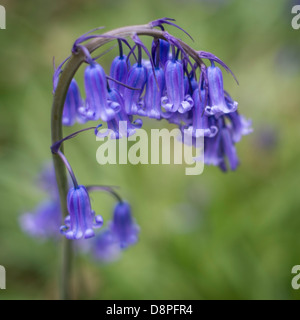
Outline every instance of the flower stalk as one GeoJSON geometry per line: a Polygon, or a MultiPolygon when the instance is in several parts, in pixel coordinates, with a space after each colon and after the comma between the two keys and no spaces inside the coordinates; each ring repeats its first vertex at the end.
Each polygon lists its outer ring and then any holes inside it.
{"type": "MultiPolygon", "coordinates": [[[[81,46],[73,47],[73,53],[64,66],[63,71],[60,76],[54,95],[52,110],[51,125],[51,134],[52,144],[63,139],[62,117],[64,105],[68,89],[71,82],[78,69],[86,60],[86,55],[81,46]]],[[[138,35],[150,36],[157,39],[167,40],[165,36],[166,32],[162,30],[153,29],[154,25],[142,25],[119,28],[108,32],[98,37],[92,38],[89,42],[85,44],[85,48],[91,54],[97,49],[106,44],[119,38],[126,38],[138,35]]],[[[60,284],[61,282],[60,298],[64,300],[71,299],[71,286],[70,282],[72,253],[72,246],[71,241],[64,238],[62,245],[62,258],[60,284]]],[[[65,165],[58,154],[53,154],[53,160],[59,194],[62,213],[64,218],[68,216],[67,202],[66,202],[68,191],[68,183],[65,165]]],[[[180,40],[176,39],[185,52],[200,65],[203,63],[196,51],[180,40]]],[[[63,154],[63,145],[60,152],[63,154]]]]}
{"type": "MultiPolygon", "coordinates": [[[[68,190],[69,186],[66,171],[66,162],[62,143],[79,133],[74,134],[63,139],[63,112],[68,91],[70,84],[81,64],[88,62],[89,66],[85,71],[87,84],[86,114],[91,116],[88,120],[100,120],[107,122],[108,128],[114,127],[117,120],[124,120],[124,116],[132,126],[132,132],[136,126],[126,117],[134,115],[146,116],[157,119],[166,118],[171,123],[178,123],[182,129],[183,119],[187,127],[192,124],[188,111],[197,108],[193,112],[195,123],[190,128],[195,139],[194,126],[210,131],[204,137],[209,142],[205,152],[211,156],[211,162],[226,170],[224,159],[226,155],[232,160],[231,168],[235,169],[237,162],[233,163],[235,152],[231,135],[231,131],[235,131],[237,141],[241,134],[244,126],[240,117],[235,115],[235,128],[226,129],[224,118],[217,122],[224,127],[222,134],[215,137],[217,131],[211,134],[212,123],[225,115],[233,117],[227,113],[236,111],[237,104],[223,90],[222,74],[220,69],[214,67],[214,61],[222,65],[227,71],[231,72],[229,68],[215,56],[209,53],[192,49],[189,45],[165,31],[163,24],[175,26],[186,33],[182,28],[173,23],[174,19],[164,18],[145,25],[130,26],[116,29],[100,35],[88,33],[77,39],[73,46],[71,56],[64,61],[55,72],[54,83],[54,94],[51,123],[53,159],[63,219],[69,215],[67,203],[68,190]],[[102,67],[96,63],[92,55],[95,50],[112,41],[118,41],[120,54],[113,62],[119,68],[116,72],[112,72],[113,77],[106,76],[102,67]],[[138,36],[149,36],[153,38],[152,57],[138,36]],[[128,59],[131,54],[136,58],[134,51],[136,47],[138,51],[137,64],[130,69],[127,76],[128,59]],[[118,91],[107,85],[107,80],[116,82],[123,93],[122,98],[118,91]],[[148,70],[142,63],[142,50],[149,58],[148,70]],[[147,81],[145,105],[141,103],[140,96],[147,81]],[[129,54],[123,58],[122,42],[130,48],[129,54]],[[199,68],[201,73],[199,85],[196,80],[195,70],[199,68]],[[166,46],[165,56],[160,56],[159,45],[166,46]],[[211,60],[212,67],[207,68],[201,58],[211,60]],[[132,49],[127,41],[130,37],[135,44],[132,49]],[[168,60],[170,46],[173,53],[173,59],[168,60]],[[134,73],[134,80],[131,85],[130,73],[134,73]],[[166,112],[161,112],[161,103],[166,112]],[[194,90],[198,96],[192,98],[194,90]],[[123,79],[120,75],[124,71],[125,75],[123,79]],[[189,73],[187,65],[193,70],[189,73]],[[195,108],[194,101],[198,102],[195,108]],[[164,41],[160,44],[159,39],[164,41]]],[[[62,246],[61,285],[60,295],[61,299],[71,299],[71,286],[70,282],[72,255],[71,241],[64,238],[62,246]]],[[[126,237],[122,234],[123,247],[135,242],[138,231],[131,219],[130,208],[126,206],[122,200],[108,188],[107,190],[114,195],[119,202],[117,218],[123,215],[127,217],[128,223],[126,237]]],[[[71,168],[67,166],[76,188],[77,182],[71,168]]],[[[124,135],[117,131],[115,138],[120,138],[124,135]]],[[[78,106],[78,117],[81,122],[80,106],[78,106]]],[[[90,187],[91,191],[98,188],[90,187]]]]}

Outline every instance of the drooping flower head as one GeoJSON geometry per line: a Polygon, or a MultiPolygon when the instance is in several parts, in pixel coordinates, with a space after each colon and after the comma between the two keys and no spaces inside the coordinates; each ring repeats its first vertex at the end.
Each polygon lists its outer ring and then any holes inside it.
{"type": "Polygon", "coordinates": [[[146,117],[157,119],[157,120],[161,119],[161,99],[164,92],[165,86],[165,78],[163,69],[159,67],[156,67],[154,73],[152,70],[148,71],[148,75],[147,82],[146,91],[144,99],[144,110],[139,114],[143,116],[148,116],[146,117]]]}
{"type": "Polygon", "coordinates": [[[86,116],[91,120],[101,120],[106,122],[112,120],[117,112],[120,110],[116,109],[113,109],[111,104],[110,107],[107,102],[108,95],[107,92],[107,80],[105,72],[103,68],[97,63],[90,63],[85,70],[85,79],[86,101],[86,108],[85,112],[86,116]]]}
{"type": "Polygon", "coordinates": [[[125,110],[128,115],[132,115],[137,114],[140,108],[140,98],[147,80],[147,68],[140,63],[136,63],[130,70],[128,74],[126,84],[131,87],[132,87],[138,90],[134,90],[127,88],[124,89],[124,94],[125,110]]]}
{"type": "Polygon", "coordinates": [[[141,119],[137,119],[132,123],[132,116],[128,116],[125,110],[124,102],[123,98],[119,92],[115,89],[109,89],[108,94],[108,104],[115,104],[115,108],[119,108],[119,112],[116,114],[115,118],[107,122],[107,130],[105,132],[96,130],[96,134],[98,138],[105,137],[110,135],[110,139],[120,139],[124,137],[129,137],[136,133],[137,129],[141,128],[142,124],[143,123],[141,119]]]}
{"type": "Polygon", "coordinates": [[[66,218],[65,222],[65,226],[61,226],[61,232],[65,235],[67,239],[77,240],[82,238],[87,239],[95,236],[93,229],[101,227],[103,224],[103,220],[101,216],[95,216],[95,212],[92,210],[89,195],[87,189],[81,185],[82,186],[73,187],[69,190],[68,194],[67,201],[68,210],[70,215],[66,218]]]}
{"type": "Polygon", "coordinates": [[[193,107],[194,103],[192,99],[189,95],[185,95],[184,76],[183,66],[181,62],[174,58],[167,61],[165,67],[165,80],[166,84],[167,96],[163,97],[161,102],[163,107],[166,111],[173,112],[177,112],[184,113],[188,111],[193,107]]]}
{"type": "Polygon", "coordinates": [[[62,215],[59,202],[57,198],[57,200],[49,200],[45,201],[38,205],[34,212],[28,213],[23,214],[19,219],[22,230],[27,233],[32,237],[47,238],[58,238],[60,233],[59,232],[59,228],[61,221],[62,215]]]}
{"type": "Polygon", "coordinates": [[[210,104],[206,108],[206,113],[209,115],[213,115],[218,116],[236,111],[238,103],[233,101],[230,103],[226,103],[225,98],[223,83],[223,78],[221,69],[215,65],[212,60],[211,66],[207,68],[207,74],[209,94],[209,100],[210,104]]]}
{"type": "Polygon", "coordinates": [[[87,120],[80,114],[80,111],[83,107],[83,102],[80,94],[80,90],[77,83],[75,79],[72,79],[70,86],[68,90],[64,106],[62,122],[64,126],[73,126],[76,122],[77,120],[79,123],[83,123],[87,120]]]}
{"type": "Polygon", "coordinates": [[[210,122],[212,126],[218,126],[218,133],[213,137],[206,137],[204,143],[204,163],[210,165],[219,166],[223,171],[227,171],[226,159],[228,160],[229,166],[231,170],[235,170],[239,164],[239,160],[237,156],[236,150],[232,136],[230,131],[228,127],[227,127],[223,118],[217,120],[211,117],[210,122]]]}
{"type": "MultiPolygon", "coordinates": [[[[90,120],[100,120],[106,122],[109,130],[113,132],[112,138],[118,139],[132,135],[142,123],[139,119],[134,123],[133,119],[134,115],[157,119],[165,119],[170,123],[178,125],[181,130],[187,130],[194,140],[200,137],[205,137],[207,162],[224,168],[223,161],[225,157],[232,168],[236,168],[235,145],[242,136],[251,132],[251,122],[243,117],[237,110],[238,103],[232,99],[224,89],[222,67],[236,79],[233,73],[223,61],[213,54],[208,52],[195,50],[182,40],[172,35],[165,30],[167,25],[175,27],[190,35],[175,23],[173,19],[163,18],[151,22],[147,25],[117,29],[115,33],[95,34],[87,33],[75,41],[72,52],[75,54],[84,53],[84,61],[88,66],[85,71],[85,83],[86,99],[84,107],[79,108],[83,116],[90,120]],[[102,42],[106,43],[117,40],[119,47],[119,55],[111,62],[110,76],[106,75],[104,69],[96,61],[102,56],[90,57],[103,43],[96,38],[107,39],[102,42]],[[138,37],[152,36],[151,55],[143,41],[138,37]],[[125,130],[120,129],[120,121],[127,124],[125,130]],[[123,52],[123,43],[129,48],[129,52],[123,52]],[[83,42],[93,39],[86,47],[83,42]],[[127,40],[130,36],[133,47],[127,40]],[[204,61],[211,62],[208,67],[204,61]],[[96,42],[100,45],[94,47],[96,42]]],[[[74,106],[67,98],[66,105],[71,107],[66,108],[64,122],[70,124],[74,124],[74,106]]],[[[54,87],[56,88],[64,64],[68,58],[55,70],[54,87]]]]}
{"type": "MultiPolygon", "coordinates": [[[[251,120],[247,120],[243,115],[240,115],[238,111],[234,111],[227,114],[226,113],[226,117],[230,120],[230,124],[228,125],[230,129],[233,141],[236,143],[240,141],[243,135],[247,135],[253,132],[252,126],[252,122],[251,120]]],[[[225,100],[226,102],[229,106],[235,103],[234,102],[230,95],[225,91],[225,100]]]]}
{"type": "Polygon", "coordinates": [[[193,110],[192,108],[193,116],[193,121],[192,125],[188,129],[191,133],[193,137],[197,138],[201,136],[212,137],[216,135],[218,131],[217,127],[209,124],[209,118],[205,113],[205,91],[203,90],[196,89],[194,92],[193,96],[194,104],[195,104],[193,110]]]}
{"type": "Polygon", "coordinates": [[[120,50],[119,56],[115,57],[111,64],[110,73],[111,78],[112,78],[120,82],[120,83],[118,83],[114,81],[109,81],[110,87],[112,89],[116,89],[123,96],[125,87],[120,84],[121,83],[126,83],[127,76],[128,74],[128,70],[130,67],[130,60],[123,53],[122,41],[118,39],[119,47],[119,52],[120,50]]]}
{"type": "Polygon", "coordinates": [[[115,207],[114,211],[113,218],[109,227],[109,228],[113,235],[117,240],[121,248],[124,249],[131,245],[135,244],[138,240],[139,228],[135,222],[132,216],[131,209],[130,205],[126,202],[119,202],[115,207]]]}
{"type": "MultiPolygon", "coordinates": [[[[123,56],[119,56],[114,59],[111,65],[110,76],[114,79],[122,83],[126,83],[126,81],[128,73],[128,67],[130,67],[130,63],[126,56],[124,54],[123,56]]],[[[118,90],[123,96],[125,88],[125,87],[118,83],[114,81],[110,81],[110,88],[118,90]]]]}

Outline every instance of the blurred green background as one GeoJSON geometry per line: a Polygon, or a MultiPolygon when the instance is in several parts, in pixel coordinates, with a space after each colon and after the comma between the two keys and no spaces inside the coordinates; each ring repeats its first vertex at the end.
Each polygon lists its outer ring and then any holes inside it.
{"type": "MultiPolygon", "coordinates": [[[[73,41],[84,32],[99,26],[105,26],[107,30],[126,25],[142,24],[165,16],[175,18],[178,24],[189,32],[195,40],[194,44],[180,32],[169,26],[167,30],[181,37],[195,48],[214,53],[228,64],[239,79],[239,87],[229,75],[225,75],[225,87],[239,103],[240,112],[253,120],[254,133],[243,138],[237,147],[241,165],[236,172],[223,173],[214,167],[206,167],[201,176],[185,176],[182,166],[100,166],[96,161],[96,151],[99,145],[91,134],[85,134],[66,144],[66,152],[82,184],[108,184],[121,186],[121,194],[131,202],[135,216],[141,228],[140,240],[138,244],[124,252],[120,260],[111,264],[101,264],[86,256],[77,257],[73,277],[74,298],[90,299],[299,299],[300,293],[291,288],[291,268],[300,263],[300,204],[299,189],[300,183],[299,112],[300,31],[293,30],[291,25],[293,1],[282,0],[248,1],[153,0],[149,1],[134,0],[36,1],[2,0],[7,12],[7,30],[0,30],[0,204],[0,264],[7,269],[7,290],[0,292],[0,299],[58,299],[58,277],[60,253],[58,243],[33,239],[20,230],[18,219],[23,212],[32,210],[45,196],[34,183],[36,177],[43,164],[50,159],[50,116],[52,100],[52,58],[59,62],[69,55],[73,41]]],[[[92,205],[106,220],[110,218],[113,202],[108,196],[95,197],[92,205]]],[[[113,54],[109,54],[101,62],[107,71],[113,54]]],[[[147,122],[145,126],[149,128],[154,122],[147,122]]],[[[67,128],[65,134],[76,130],[67,128]]]]}

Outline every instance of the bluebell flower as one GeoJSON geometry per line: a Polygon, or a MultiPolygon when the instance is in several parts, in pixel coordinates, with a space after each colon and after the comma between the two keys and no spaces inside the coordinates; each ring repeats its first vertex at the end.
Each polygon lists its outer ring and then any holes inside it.
{"type": "Polygon", "coordinates": [[[82,109],[84,104],[83,103],[78,85],[75,79],[72,79],[67,94],[64,106],[62,120],[63,125],[68,126],[73,126],[77,120],[80,123],[84,123],[85,121],[84,117],[80,114],[80,110],[82,109]]]}
{"type": "Polygon", "coordinates": [[[223,84],[223,78],[221,69],[215,65],[212,60],[211,66],[207,68],[208,89],[209,91],[209,104],[205,110],[208,115],[213,115],[218,116],[236,111],[237,109],[238,103],[234,101],[228,102],[225,101],[225,96],[223,84]]]}
{"type": "Polygon", "coordinates": [[[137,63],[130,70],[128,74],[126,84],[130,87],[135,88],[140,90],[134,90],[127,88],[124,89],[124,94],[125,110],[128,115],[138,114],[137,113],[141,106],[140,102],[140,98],[147,80],[147,68],[141,64],[137,63]]]}
{"type": "Polygon", "coordinates": [[[126,202],[119,202],[115,207],[113,217],[113,219],[110,224],[109,228],[113,235],[117,240],[121,248],[124,249],[131,245],[135,244],[138,240],[139,228],[135,222],[132,216],[131,209],[130,205],[126,202]]]}
{"type": "Polygon", "coordinates": [[[115,237],[109,229],[106,229],[98,234],[93,240],[93,242],[91,246],[91,252],[94,258],[103,262],[111,262],[116,260],[120,257],[121,251],[120,245],[115,237]]]}
{"type": "Polygon", "coordinates": [[[87,239],[95,236],[93,229],[101,227],[103,224],[103,220],[101,216],[95,216],[95,212],[91,208],[90,198],[88,192],[84,186],[79,186],[76,188],[71,188],[68,193],[67,203],[69,214],[65,221],[65,226],[61,226],[61,232],[65,235],[67,239],[72,239],[77,240],[83,238],[87,239]]]}
{"type": "Polygon", "coordinates": [[[161,119],[161,99],[164,91],[165,85],[165,80],[164,73],[163,69],[159,68],[155,68],[155,73],[151,70],[148,71],[148,75],[147,82],[146,91],[144,99],[144,110],[140,109],[139,115],[145,116],[156,119],[161,119]]]}
{"type": "Polygon", "coordinates": [[[86,107],[85,114],[88,119],[93,120],[101,120],[106,122],[114,118],[115,114],[120,110],[113,109],[111,104],[110,107],[107,102],[108,95],[107,92],[107,82],[106,75],[104,69],[100,65],[96,63],[91,63],[85,70],[85,80],[86,102],[86,107]]]}
{"type": "Polygon", "coordinates": [[[161,103],[164,109],[169,112],[174,112],[178,111],[180,113],[184,113],[190,110],[194,106],[193,100],[190,95],[185,95],[184,78],[184,72],[182,63],[174,59],[170,59],[172,60],[168,60],[165,66],[165,79],[167,94],[167,96],[162,97],[161,103]]]}
{"type": "MultiPolygon", "coordinates": [[[[230,122],[228,126],[230,129],[233,141],[236,143],[240,141],[243,135],[247,135],[253,132],[252,126],[252,122],[251,120],[247,120],[243,115],[240,115],[238,111],[227,113],[226,117],[229,118],[230,122]]],[[[234,102],[230,95],[225,91],[225,100],[228,105],[232,105],[234,102]]]]}
{"type": "Polygon", "coordinates": [[[169,58],[170,48],[170,43],[167,41],[160,39],[159,42],[159,56],[160,64],[163,68],[164,67],[169,58]]]}
{"type": "MultiPolygon", "coordinates": [[[[123,56],[117,56],[113,61],[111,65],[110,74],[111,77],[116,80],[120,82],[125,84],[127,79],[128,71],[128,67],[130,67],[130,62],[125,55],[121,55],[123,56]]],[[[110,87],[111,89],[115,89],[119,91],[122,96],[124,93],[125,87],[120,84],[113,81],[109,81],[110,87]]]]}
{"type": "Polygon", "coordinates": [[[236,143],[240,141],[243,135],[247,135],[253,132],[252,126],[252,122],[251,120],[247,120],[243,115],[240,115],[238,111],[237,111],[230,113],[226,116],[230,119],[230,124],[228,125],[230,129],[233,141],[236,143]]]}
{"type": "Polygon", "coordinates": [[[217,120],[210,116],[209,121],[210,125],[218,127],[218,132],[213,138],[205,137],[204,144],[204,163],[210,165],[219,166],[223,171],[227,171],[227,168],[225,160],[227,158],[231,170],[235,170],[239,164],[239,160],[237,156],[236,149],[231,134],[230,129],[227,127],[223,118],[217,120]]]}
{"type": "Polygon", "coordinates": [[[108,129],[104,132],[98,132],[97,135],[99,138],[108,136],[111,132],[110,139],[120,139],[123,137],[128,137],[136,133],[137,129],[141,128],[143,122],[139,119],[136,119],[132,124],[132,116],[128,116],[125,111],[124,100],[120,93],[115,89],[109,89],[108,96],[108,104],[115,104],[115,108],[119,108],[120,111],[116,114],[115,118],[107,122],[108,129]]]}
{"type": "Polygon", "coordinates": [[[191,134],[193,137],[197,138],[202,136],[211,137],[215,136],[217,134],[218,130],[217,126],[211,125],[209,123],[209,118],[205,113],[205,90],[201,90],[201,98],[200,95],[198,87],[194,92],[193,96],[194,104],[194,108],[192,109],[193,115],[193,121],[192,126],[190,126],[186,132],[191,134]]]}
{"type": "Polygon", "coordinates": [[[30,236],[44,238],[58,238],[60,234],[59,229],[62,217],[61,209],[60,208],[60,204],[58,200],[48,200],[43,202],[31,213],[26,213],[21,216],[19,220],[22,230],[30,235],[30,236]]]}

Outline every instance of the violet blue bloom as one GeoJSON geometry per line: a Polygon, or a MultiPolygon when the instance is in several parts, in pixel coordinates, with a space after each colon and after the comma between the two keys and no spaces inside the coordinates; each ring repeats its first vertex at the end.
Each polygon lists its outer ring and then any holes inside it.
{"type": "MultiPolygon", "coordinates": [[[[236,143],[240,141],[243,135],[247,135],[253,132],[252,126],[252,122],[251,120],[247,120],[244,116],[240,115],[238,111],[236,111],[230,113],[226,115],[230,120],[230,124],[228,126],[230,129],[234,143],[236,143]]],[[[225,100],[227,104],[228,105],[232,105],[234,102],[230,95],[225,91],[225,100]]]]}
{"type": "MultiPolygon", "coordinates": [[[[114,59],[111,65],[110,74],[111,78],[112,78],[120,82],[125,84],[126,82],[127,77],[128,73],[128,67],[130,67],[130,62],[125,55],[121,55],[123,56],[119,56],[114,59]]],[[[123,96],[125,87],[120,84],[111,80],[109,81],[110,87],[111,89],[115,89],[118,90],[123,96]]]]}
{"type": "Polygon", "coordinates": [[[68,126],[73,126],[77,120],[80,123],[84,123],[87,121],[86,120],[80,113],[84,105],[83,101],[81,97],[80,90],[77,83],[75,79],[72,79],[67,94],[64,106],[62,120],[63,125],[68,126]]]}
{"type": "Polygon", "coordinates": [[[115,89],[108,89],[108,104],[115,104],[114,108],[119,108],[120,111],[116,114],[115,118],[107,122],[108,129],[104,132],[100,131],[97,133],[97,137],[105,137],[109,135],[111,139],[120,139],[123,137],[128,137],[136,133],[137,129],[141,128],[142,124],[142,119],[136,119],[133,124],[131,121],[131,117],[126,114],[124,105],[124,101],[120,93],[115,89]]]}
{"type": "Polygon", "coordinates": [[[107,81],[105,72],[103,68],[97,63],[93,63],[88,66],[85,71],[85,79],[86,101],[86,106],[85,115],[91,120],[101,120],[106,122],[114,118],[115,115],[118,110],[114,109],[108,105],[107,100],[107,81]]]}
{"type": "Polygon", "coordinates": [[[159,42],[159,53],[160,63],[162,67],[164,67],[169,58],[170,49],[170,45],[167,41],[160,39],[159,42]]]}
{"type": "Polygon", "coordinates": [[[66,218],[65,223],[66,225],[61,227],[61,232],[65,235],[67,239],[72,239],[77,240],[82,238],[87,239],[95,236],[93,228],[100,228],[103,224],[103,220],[101,216],[95,216],[95,212],[91,208],[90,198],[87,189],[83,186],[79,186],[76,188],[72,187],[69,191],[67,199],[67,203],[68,209],[70,215],[66,218]]]}
{"type": "Polygon", "coordinates": [[[161,103],[164,109],[169,112],[177,112],[184,113],[188,111],[192,108],[194,104],[192,99],[190,95],[185,96],[184,79],[184,74],[183,67],[182,63],[174,59],[168,60],[165,66],[165,80],[166,84],[167,96],[162,97],[161,103]]]}
{"type": "Polygon", "coordinates": [[[225,157],[227,157],[229,164],[231,170],[235,170],[239,164],[239,161],[231,134],[229,129],[225,125],[224,119],[221,118],[217,120],[210,116],[209,120],[210,124],[218,127],[218,132],[213,138],[205,137],[204,144],[204,163],[210,165],[219,166],[223,171],[227,171],[227,169],[225,161],[225,157]]]}
{"type": "Polygon", "coordinates": [[[253,132],[252,125],[252,121],[247,119],[243,116],[238,113],[238,110],[234,112],[230,113],[227,115],[230,120],[229,128],[231,132],[233,142],[236,143],[240,141],[243,135],[247,135],[253,132]]]}
{"type": "Polygon", "coordinates": [[[221,69],[216,66],[212,60],[211,66],[207,68],[207,74],[209,93],[209,100],[210,104],[206,107],[206,111],[207,115],[212,115],[219,116],[236,111],[237,109],[238,103],[234,101],[231,103],[226,103],[225,99],[225,95],[223,85],[223,78],[221,69]]]}
{"type": "Polygon", "coordinates": [[[103,262],[112,262],[118,259],[121,253],[120,245],[119,244],[117,240],[111,232],[109,229],[106,230],[98,234],[93,240],[94,240],[91,246],[91,251],[94,258],[103,262]]]}
{"type": "Polygon", "coordinates": [[[194,108],[192,109],[193,115],[193,122],[192,126],[188,128],[187,132],[189,133],[190,132],[193,137],[197,138],[203,136],[209,137],[213,137],[217,134],[218,130],[217,126],[211,125],[209,123],[208,116],[204,113],[205,108],[204,103],[205,105],[205,90],[201,90],[201,98],[200,96],[199,89],[195,89],[193,96],[194,104],[194,108]]]}
{"type": "Polygon", "coordinates": [[[131,245],[135,244],[138,240],[139,228],[132,217],[130,205],[126,202],[119,202],[115,207],[114,212],[113,219],[110,224],[109,228],[113,235],[117,239],[121,249],[124,249],[131,245]]]}
{"type": "Polygon", "coordinates": [[[26,213],[21,216],[19,220],[22,230],[27,233],[31,236],[35,237],[46,238],[50,237],[54,238],[58,238],[60,234],[59,229],[62,217],[59,201],[51,201],[48,200],[43,202],[37,207],[33,213],[26,213]]]}
{"type": "Polygon", "coordinates": [[[140,90],[133,90],[125,87],[124,92],[125,110],[128,115],[130,115],[137,114],[140,107],[140,98],[147,80],[147,68],[141,64],[136,63],[130,70],[128,74],[126,84],[130,87],[135,88],[140,90]]]}
{"type": "Polygon", "coordinates": [[[155,68],[155,77],[152,70],[148,71],[148,76],[145,96],[144,99],[144,110],[141,110],[139,114],[143,116],[148,116],[146,117],[157,119],[161,119],[161,98],[163,94],[165,85],[165,80],[164,73],[163,69],[159,68],[155,68]]]}

